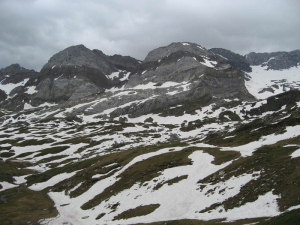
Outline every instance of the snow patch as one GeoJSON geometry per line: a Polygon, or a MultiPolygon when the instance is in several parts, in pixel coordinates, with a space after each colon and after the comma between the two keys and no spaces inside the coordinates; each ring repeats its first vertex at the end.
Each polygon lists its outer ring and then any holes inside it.
{"type": "Polygon", "coordinates": [[[5,190],[13,188],[18,186],[19,185],[12,184],[5,181],[4,181],[0,182],[1,186],[2,184],[2,189],[0,189],[0,192],[5,190]]]}
{"type": "Polygon", "coordinates": [[[27,82],[30,79],[28,78],[27,78],[20,82],[15,84],[13,83],[3,84],[6,78],[2,80],[0,84],[0,89],[2,89],[7,95],[15,88],[20,86],[24,86],[27,82]]]}
{"type": "Polygon", "coordinates": [[[211,61],[205,58],[204,59],[205,62],[199,62],[202,64],[208,67],[214,68],[217,63],[216,61],[211,61]]]}
{"type": "Polygon", "coordinates": [[[39,92],[36,90],[36,86],[31,86],[29,87],[28,87],[27,91],[24,93],[33,94],[39,92]]]}
{"type": "Polygon", "coordinates": [[[292,158],[300,157],[300,149],[299,149],[295,151],[290,155],[292,158]]]}
{"type": "Polygon", "coordinates": [[[29,109],[36,108],[34,107],[28,103],[25,103],[24,106],[24,110],[29,109]]]}
{"type": "Polygon", "coordinates": [[[35,191],[40,191],[50,186],[52,186],[58,183],[75,175],[77,171],[76,172],[68,173],[62,173],[55,176],[54,176],[48,180],[44,182],[40,183],[34,184],[29,187],[28,188],[35,191]]]}
{"type": "Polygon", "coordinates": [[[59,78],[63,76],[63,74],[60,75],[60,76],[54,79],[55,81],[59,79],[59,78]]]}

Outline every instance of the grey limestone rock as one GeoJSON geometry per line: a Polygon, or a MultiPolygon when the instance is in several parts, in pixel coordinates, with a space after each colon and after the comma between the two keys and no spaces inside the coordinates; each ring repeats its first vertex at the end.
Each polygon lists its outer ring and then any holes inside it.
{"type": "Polygon", "coordinates": [[[82,66],[86,66],[92,68],[99,69],[102,73],[107,74],[111,74],[109,73],[113,72],[109,64],[102,60],[100,60],[98,56],[92,51],[87,48],[83,45],[78,45],[76,46],[72,46],[65,49],[52,56],[49,60],[44,66],[43,69],[47,69],[49,68],[53,69],[56,67],[75,66],[79,67],[82,66]]]}
{"type": "Polygon", "coordinates": [[[286,52],[282,52],[262,53],[258,53],[252,52],[246,55],[245,56],[246,60],[251,64],[249,65],[255,65],[255,66],[259,65],[263,66],[267,66],[267,70],[271,69],[272,70],[279,70],[288,69],[295,66],[299,66],[300,64],[300,50],[294,50],[296,51],[286,52]]]}
{"type": "Polygon", "coordinates": [[[251,72],[252,70],[249,63],[245,58],[244,56],[237,54],[225,49],[219,48],[213,48],[208,50],[213,53],[221,56],[225,58],[229,64],[233,67],[237,67],[246,72],[251,72]]]}
{"type": "Polygon", "coordinates": [[[203,47],[197,44],[186,42],[185,43],[177,42],[178,43],[173,43],[167,46],[158,48],[153,50],[149,52],[144,61],[145,62],[152,61],[156,61],[160,60],[165,57],[166,57],[175,52],[182,51],[184,51],[192,53],[196,55],[211,56],[213,55],[203,47]]]}
{"type": "Polygon", "coordinates": [[[119,79],[110,79],[106,76],[121,69],[132,69],[136,65],[140,63],[137,60],[131,57],[124,57],[119,55],[111,56],[107,56],[102,52],[98,50],[94,50],[92,51],[82,45],[78,45],[76,46],[72,46],[52,56],[48,62],[44,66],[41,71],[41,75],[39,79],[38,92],[33,100],[37,102],[46,101],[58,102],[60,103],[66,101],[74,101],[100,92],[104,89],[106,89],[123,84],[119,79]]]}
{"type": "Polygon", "coordinates": [[[218,69],[225,69],[230,67],[222,57],[215,55],[199,45],[191,43],[173,43],[170,45],[153,50],[149,53],[144,61],[133,71],[129,81],[126,85],[126,87],[133,87],[139,84],[145,84],[151,82],[161,84],[170,81],[175,82],[179,82],[188,81],[195,78],[196,75],[202,74],[206,67],[207,61],[216,63],[212,65],[218,69]]]}
{"type": "Polygon", "coordinates": [[[33,70],[29,70],[23,67],[18,64],[13,64],[5,68],[0,69],[0,81],[2,85],[8,85],[12,84],[16,87],[7,94],[4,90],[0,90],[0,108],[5,108],[11,110],[21,109],[25,102],[29,102],[32,97],[33,96],[25,92],[31,86],[35,86],[40,75],[39,73],[33,70]],[[17,87],[15,84],[19,84],[17,87]]]}

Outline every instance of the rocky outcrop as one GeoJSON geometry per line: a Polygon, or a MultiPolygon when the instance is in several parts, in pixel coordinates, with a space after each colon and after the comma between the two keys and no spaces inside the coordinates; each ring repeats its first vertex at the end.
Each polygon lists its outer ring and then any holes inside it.
{"type": "Polygon", "coordinates": [[[213,67],[217,69],[225,69],[230,67],[230,65],[226,63],[224,59],[211,53],[199,45],[191,43],[172,43],[171,45],[150,51],[144,61],[133,71],[129,81],[126,85],[126,87],[133,87],[141,84],[145,84],[151,82],[161,84],[169,81],[176,82],[190,81],[198,76],[203,74],[204,70],[208,67],[213,67]]]}
{"type": "Polygon", "coordinates": [[[119,70],[123,70],[131,72],[140,64],[140,61],[136,60],[136,59],[129,56],[116,55],[110,56],[105,55],[102,51],[96,49],[92,51],[100,58],[109,65],[110,69],[110,73],[106,73],[109,74],[110,74],[119,70]]]}
{"type": "Polygon", "coordinates": [[[41,74],[37,88],[38,92],[33,100],[33,104],[39,104],[44,101],[47,101],[61,103],[67,101],[73,101],[103,92],[105,90],[121,83],[121,82],[118,78],[110,79],[108,75],[114,72],[116,72],[122,69],[127,69],[132,70],[139,62],[133,58],[120,56],[107,56],[102,52],[98,50],[94,50],[92,51],[82,45],[75,46],[72,46],[54,55],[42,69],[41,74]]]}
{"type": "Polygon", "coordinates": [[[244,56],[237,54],[225,49],[219,48],[211,48],[213,49],[209,49],[209,51],[222,57],[227,60],[228,64],[229,64],[233,67],[237,67],[246,72],[251,72],[252,70],[249,63],[245,58],[244,56]]]}
{"type": "Polygon", "coordinates": [[[33,100],[35,104],[39,104],[44,101],[55,102],[61,103],[65,101],[74,99],[83,98],[96,93],[100,92],[106,88],[110,88],[113,83],[103,74],[99,70],[84,65],[79,67],[70,65],[68,66],[64,66],[51,69],[47,68],[43,68],[41,71],[40,83],[37,87],[38,92],[33,100]]]}
{"type": "Polygon", "coordinates": [[[158,86],[166,82],[175,82],[180,83],[182,82],[201,83],[201,87],[207,87],[212,95],[213,96],[228,96],[235,95],[232,93],[247,93],[246,89],[244,85],[244,74],[240,69],[232,67],[228,64],[226,60],[219,56],[215,55],[199,45],[191,43],[172,43],[171,45],[153,50],[148,54],[146,58],[137,68],[126,85],[126,87],[134,87],[141,84],[156,83],[158,86]]]}
{"type": "Polygon", "coordinates": [[[40,74],[33,70],[29,70],[23,67],[18,64],[13,64],[9,66],[0,70],[0,108],[5,108],[11,110],[19,109],[23,109],[24,103],[28,103],[31,99],[33,90],[37,84],[40,74]],[[29,89],[33,89],[30,92],[29,89]]]}
{"type": "Polygon", "coordinates": [[[0,70],[0,80],[1,84],[10,84],[8,83],[16,84],[21,82],[27,79],[27,83],[26,81],[27,86],[33,85],[34,84],[34,80],[38,78],[39,74],[39,73],[33,70],[30,70],[20,66],[19,64],[13,64],[9,66],[0,70]]]}
{"type": "Polygon", "coordinates": [[[282,52],[262,53],[258,53],[252,52],[246,55],[245,56],[246,60],[251,64],[249,65],[255,65],[255,66],[259,65],[263,66],[267,66],[267,70],[279,70],[288,69],[295,66],[299,66],[300,64],[300,50],[294,50],[296,51],[286,52],[282,52]]]}
{"type": "Polygon", "coordinates": [[[146,58],[133,72],[125,88],[134,89],[133,94],[117,97],[111,96],[110,100],[104,101],[85,112],[87,114],[92,114],[114,108],[106,117],[114,118],[124,115],[131,117],[136,117],[150,113],[166,112],[170,107],[178,105],[184,105],[188,108],[190,103],[199,105],[198,107],[206,105],[224,98],[238,98],[246,100],[253,100],[254,98],[250,95],[245,87],[244,80],[244,72],[237,68],[231,66],[222,57],[215,55],[198,45],[191,43],[173,43],[171,45],[153,50],[148,54],[146,58]]]}
{"type": "Polygon", "coordinates": [[[188,42],[175,42],[177,43],[172,43],[169,45],[164,47],[160,47],[149,52],[144,61],[142,62],[156,61],[160,60],[163,58],[167,57],[173,53],[181,51],[188,52],[189,52],[194,55],[200,55],[208,57],[213,57],[213,54],[208,51],[203,47],[197,44],[188,42]]]}
{"type": "MultiPolygon", "coordinates": [[[[256,115],[261,115],[266,112],[276,111],[280,110],[284,105],[284,107],[295,108],[295,106],[300,100],[300,90],[292,90],[285,92],[268,98],[265,104],[263,104],[259,107],[255,108],[255,107],[246,113],[252,116],[256,115]]],[[[256,104],[252,105],[255,106],[255,105],[256,104]]]]}

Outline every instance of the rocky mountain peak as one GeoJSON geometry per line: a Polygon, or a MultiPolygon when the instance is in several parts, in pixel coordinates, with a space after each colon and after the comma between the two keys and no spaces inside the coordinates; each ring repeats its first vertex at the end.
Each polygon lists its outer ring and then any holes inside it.
{"type": "Polygon", "coordinates": [[[0,76],[2,77],[4,76],[8,78],[8,77],[12,77],[18,75],[24,75],[26,73],[31,72],[35,72],[32,70],[30,70],[20,66],[20,65],[16,63],[17,64],[12,64],[9,66],[2,69],[0,69],[0,76]]]}
{"type": "Polygon", "coordinates": [[[44,65],[43,69],[49,68],[53,68],[56,66],[87,66],[91,68],[101,69],[104,73],[109,72],[109,65],[106,65],[106,63],[100,60],[98,56],[94,54],[94,52],[87,48],[83,45],[82,44],[80,45],[72,46],[65,49],[59,52],[51,57],[47,64],[44,65]]]}
{"type": "Polygon", "coordinates": [[[246,72],[251,72],[252,70],[249,63],[245,58],[244,56],[237,54],[225,49],[221,48],[211,48],[213,49],[209,49],[209,51],[215,54],[220,56],[226,60],[232,67],[236,67],[246,72]]]}
{"type": "Polygon", "coordinates": [[[18,64],[13,64],[9,66],[0,70],[0,79],[3,84],[12,83],[17,83],[25,79],[30,78],[36,77],[38,73],[36,71],[27,69],[23,67],[22,67],[18,64]]]}
{"type": "Polygon", "coordinates": [[[203,47],[197,44],[188,42],[174,42],[167,46],[158,48],[153,50],[149,52],[144,61],[145,62],[152,61],[156,61],[161,59],[175,52],[182,51],[190,52],[191,53],[197,55],[209,56],[214,55],[211,53],[203,47]]]}

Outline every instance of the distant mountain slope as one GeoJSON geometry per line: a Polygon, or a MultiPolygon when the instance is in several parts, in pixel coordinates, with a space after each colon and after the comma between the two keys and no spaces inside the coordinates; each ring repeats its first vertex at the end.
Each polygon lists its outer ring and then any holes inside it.
{"type": "MultiPolygon", "coordinates": [[[[54,102],[74,101],[91,95],[103,92],[105,90],[121,83],[119,76],[111,78],[108,76],[114,72],[119,72],[120,68],[127,69],[127,68],[131,70],[133,66],[139,64],[137,60],[120,56],[115,56],[111,57],[107,56],[101,52],[96,50],[91,51],[82,45],[70,47],[58,53],[51,57],[47,64],[45,64],[41,71],[41,77],[39,86],[37,87],[38,91],[34,99],[35,102],[49,101],[54,102]],[[129,62],[128,66],[125,65],[129,62]]],[[[123,75],[129,72],[127,71],[123,71],[123,75]]]]}
{"type": "Polygon", "coordinates": [[[244,56],[237,54],[225,49],[219,48],[212,48],[208,50],[213,53],[221,56],[224,57],[231,66],[239,68],[244,71],[247,72],[251,72],[252,70],[249,63],[244,56]]]}
{"type": "Polygon", "coordinates": [[[282,52],[262,53],[258,53],[252,52],[246,55],[245,56],[246,60],[251,64],[249,65],[257,66],[259,65],[263,66],[267,66],[266,70],[281,70],[288,69],[292,67],[296,67],[300,65],[300,50],[294,50],[296,51],[286,52],[282,52]]]}
{"type": "Polygon", "coordinates": [[[38,83],[38,81],[40,74],[35,71],[26,69],[22,67],[18,64],[13,64],[9,66],[0,70],[0,108],[6,108],[12,110],[19,110],[23,109],[24,102],[27,103],[30,101],[30,96],[36,92],[35,88],[38,83]]]}

